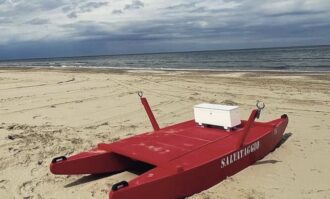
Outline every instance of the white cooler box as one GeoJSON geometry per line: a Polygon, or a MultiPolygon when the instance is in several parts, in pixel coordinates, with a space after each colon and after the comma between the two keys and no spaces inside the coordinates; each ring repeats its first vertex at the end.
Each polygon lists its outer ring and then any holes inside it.
{"type": "Polygon", "coordinates": [[[240,115],[238,106],[232,106],[216,104],[203,103],[194,106],[194,111],[195,121],[201,125],[204,124],[218,126],[224,127],[226,129],[234,127],[241,124],[240,115]]]}

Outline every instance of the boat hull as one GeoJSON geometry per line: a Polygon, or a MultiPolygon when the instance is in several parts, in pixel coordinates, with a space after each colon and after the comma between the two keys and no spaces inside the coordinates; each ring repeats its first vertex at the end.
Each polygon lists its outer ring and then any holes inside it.
{"type": "MultiPolygon", "coordinates": [[[[113,185],[112,190],[109,194],[109,199],[129,199],[133,198],[154,199],[177,199],[189,196],[207,189],[215,185],[258,161],[274,150],[282,138],[288,122],[288,117],[284,114],[281,118],[265,123],[255,122],[251,119],[247,121],[242,121],[241,127],[232,131],[227,131],[222,129],[210,127],[203,127],[196,124],[193,120],[181,123],[161,129],[151,133],[147,133],[135,136],[112,143],[108,144],[101,143],[96,148],[89,151],[80,153],[67,158],[63,156],[54,159],[50,165],[51,172],[55,174],[91,174],[114,173],[130,169],[141,163],[150,166],[147,171],[129,182],[124,181],[113,185]]],[[[256,112],[252,112],[252,115],[254,119],[256,112]]]]}
{"type": "MultiPolygon", "coordinates": [[[[288,122],[287,116],[282,116],[282,118],[269,123],[269,125],[273,125],[273,129],[259,138],[254,140],[250,140],[237,149],[223,156],[213,159],[206,163],[186,170],[182,167],[177,167],[174,169],[169,165],[164,165],[149,171],[131,182],[130,181],[128,186],[122,189],[110,192],[109,197],[111,199],[122,199],[137,198],[152,199],[156,198],[161,199],[177,199],[187,197],[207,189],[217,184],[230,176],[235,174],[258,161],[274,150],[281,140],[288,122]],[[151,174],[156,177],[155,179],[145,180],[151,174]]],[[[215,150],[216,148],[212,147],[208,150],[215,150]]],[[[171,165],[177,165],[175,162],[171,165]]]]}

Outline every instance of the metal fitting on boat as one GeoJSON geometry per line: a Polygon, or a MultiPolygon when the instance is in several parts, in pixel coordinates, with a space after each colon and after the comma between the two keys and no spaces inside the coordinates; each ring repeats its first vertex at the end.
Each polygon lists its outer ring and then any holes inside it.
{"type": "Polygon", "coordinates": [[[143,92],[142,91],[138,91],[137,93],[140,98],[144,97],[143,96],[143,92]]]}
{"type": "Polygon", "coordinates": [[[256,105],[259,110],[261,110],[265,108],[265,104],[261,101],[257,100],[257,101],[256,105]]]}
{"type": "Polygon", "coordinates": [[[129,185],[127,181],[122,181],[118,183],[117,183],[112,186],[112,190],[115,191],[119,190],[120,189],[128,186],[129,185]]]}
{"type": "Polygon", "coordinates": [[[55,158],[52,160],[52,163],[56,163],[61,162],[66,160],[68,159],[64,156],[60,156],[55,158]]]}

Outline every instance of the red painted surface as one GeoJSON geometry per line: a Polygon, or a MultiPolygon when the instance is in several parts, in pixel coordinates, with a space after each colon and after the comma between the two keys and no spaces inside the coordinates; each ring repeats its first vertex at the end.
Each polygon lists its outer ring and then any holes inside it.
{"type": "Polygon", "coordinates": [[[64,160],[54,163],[50,165],[51,172],[55,174],[90,174],[116,172],[122,171],[132,167],[138,161],[153,165],[154,167],[136,178],[128,182],[128,186],[120,186],[116,191],[112,190],[108,196],[112,199],[128,199],[133,198],[156,199],[174,199],[186,197],[207,189],[261,159],[274,149],[281,140],[289,119],[285,115],[278,119],[265,123],[255,122],[256,110],[254,110],[251,115],[248,121],[242,121],[241,127],[231,131],[227,131],[216,127],[203,127],[196,124],[193,120],[181,123],[161,129],[156,131],[135,136],[109,144],[99,144],[95,149],[72,156],[64,160]]]}
{"type": "Polygon", "coordinates": [[[141,96],[140,98],[141,102],[143,105],[146,111],[150,121],[152,125],[154,130],[156,131],[160,129],[158,124],[156,120],[150,107],[146,98],[141,96]]]}

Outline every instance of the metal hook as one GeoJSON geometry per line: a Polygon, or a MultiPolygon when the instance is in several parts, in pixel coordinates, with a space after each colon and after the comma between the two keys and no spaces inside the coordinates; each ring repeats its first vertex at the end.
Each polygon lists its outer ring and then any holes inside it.
{"type": "Polygon", "coordinates": [[[261,101],[257,100],[257,101],[256,105],[259,110],[261,110],[265,108],[265,104],[261,101]]]}
{"type": "Polygon", "coordinates": [[[138,91],[137,93],[140,98],[144,97],[143,96],[143,92],[142,91],[138,91]]]}

